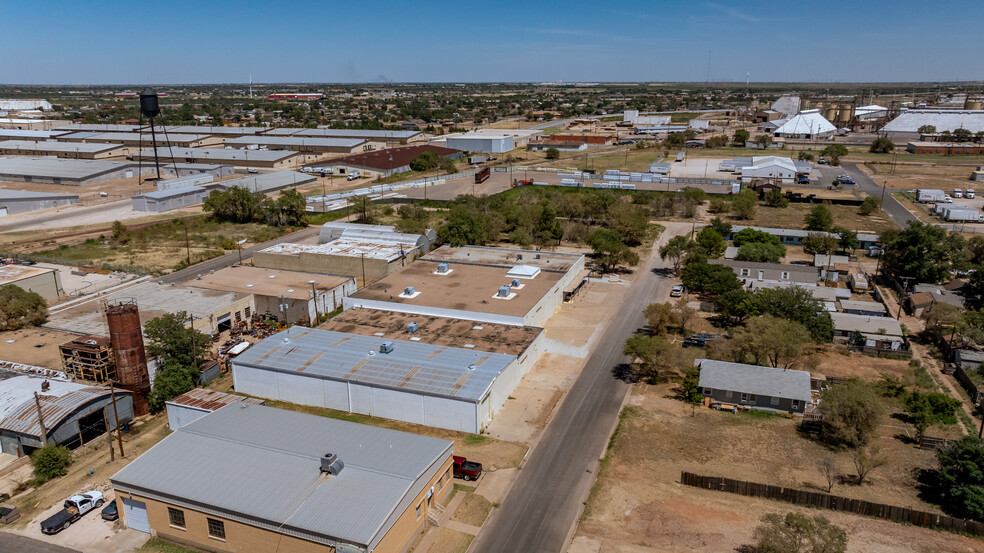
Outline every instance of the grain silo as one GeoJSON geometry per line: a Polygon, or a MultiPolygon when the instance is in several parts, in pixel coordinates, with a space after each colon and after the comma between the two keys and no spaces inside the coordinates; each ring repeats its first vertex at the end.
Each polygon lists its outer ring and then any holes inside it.
{"type": "Polygon", "coordinates": [[[840,126],[846,126],[851,120],[853,116],[853,104],[841,104],[838,114],[837,123],[840,126]]]}
{"type": "Polygon", "coordinates": [[[836,104],[830,104],[825,106],[823,111],[823,115],[825,119],[831,122],[836,121],[837,109],[836,104]]]}
{"type": "Polygon", "coordinates": [[[965,100],[964,107],[965,110],[980,110],[984,109],[984,102],[981,97],[974,97],[968,95],[967,99],[965,100]]]}
{"type": "Polygon", "coordinates": [[[151,388],[138,308],[134,299],[121,299],[108,302],[105,309],[115,361],[117,374],[117,381],[120,387],[133,392],[134,411],[137,416],[149,413],[148,396],[151,388]]]}

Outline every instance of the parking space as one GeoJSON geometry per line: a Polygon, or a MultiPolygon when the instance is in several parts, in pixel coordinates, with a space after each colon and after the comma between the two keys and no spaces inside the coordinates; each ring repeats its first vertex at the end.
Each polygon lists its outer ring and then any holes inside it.
{"type": "MultiPolygon", "coordinates": [[[[40,523],[60,511],[63,506],[59,503],[48,508],[23,527],[9,530],[11,532],[46,543],[70,548],[86,553],[120,553],[133,551],[139,548],[150,536],[144,533],[125,528],[120,521],[108,521],[101,518],[102,507],[87,513],[71,526],[55,535],[46,535],[41,532],[40,523]]],[[[114,499],[113,492],[107,485],[103,491],[107,504],[114,499]]]]}

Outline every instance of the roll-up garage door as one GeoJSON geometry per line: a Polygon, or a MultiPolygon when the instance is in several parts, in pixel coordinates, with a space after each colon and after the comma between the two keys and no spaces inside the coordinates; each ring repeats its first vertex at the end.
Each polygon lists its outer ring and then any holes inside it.
{"type": "Polygon", "coordinates": [[[146,503],[126,498],[121,498],[123,505],[125,519],[128,527],[132,529],[147,533],[151,533],[147,514],[146,503]]]}

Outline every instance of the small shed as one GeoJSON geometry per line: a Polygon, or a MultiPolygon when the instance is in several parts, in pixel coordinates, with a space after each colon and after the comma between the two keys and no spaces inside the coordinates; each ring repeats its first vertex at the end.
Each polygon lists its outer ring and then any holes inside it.
{"type": "Polygon", "coordinates": [[[233,403],[242,402],[260,405],[265,405],[264,400],[225,393],[205,388],[197,388],[180,395],[165,403],[170,430],[175,431],[206,414],[233,403]]]}

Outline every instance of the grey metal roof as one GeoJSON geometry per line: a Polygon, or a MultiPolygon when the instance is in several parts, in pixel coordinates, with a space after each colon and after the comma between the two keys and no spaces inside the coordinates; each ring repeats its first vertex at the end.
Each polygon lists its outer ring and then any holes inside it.
{"type": "Polygon", "coordinates": [[[166,126],[167,133],[184,133],[197,134],[220,135],[252,135],[266,131],[267,127],[230,127],[208,126],[166,126]]]}
{"type": "Polygon", "coordinates": [[[515,356],[401,340],[385,340],[378,337],[343,333],[325,330],[294,327],[259,342],[233,361],[234,365],[243,365],[305,374],[338,381],[352,381],[368,385],[478,402],[486,395],[495,378],[514,360],[515,356]],[[379,353],[379,347],[385,341],[391,341],[395,347],[393,353],[379,353]]]}
{"type": "Polygon", "coordinates": [[[52,193],[48,193],[18,190],[14,190],[0,189],[0,200],[31,200],[35,199],[42,200],[78,198],[78,194],[52,193]]]}
{"type": "MultiPolygon", "coordinates": [[[[158,156],[163,159],[177,159],[188,158],[200,161],[206,160],[227,161],[251,160],[269,162],[275,162],[295,156],[297,152],[287,151],[253,150],[244,150],[217,148],[210,148],[158,147],[158,156]]],[[[154,149],[147,149],[134,156],[147,160],[154,159],[154,149]]]]}
{"type": "Polygon", "coordinates": [[[887,309],[884,304],[878,302],[874,302],[851,300],[840,300],[840,305],[843,310],[859,310],[871,312],[876,312],[887,313],[887,309]]]}
{"type": "Polygon", "coordinates": [[[947,130],[952,132],[959,128],[963,128],[973,133],[984,131],[984,111],[973,110],[923,109],[919,110],[903,110],[898,116],[883,127],[880,132],[898,132],[917,133],[919,128],[925,125],[935,126],[937,133],[947,130]]]}
{"type": "Polygon", "coordinates": [[[246,136],[225,140],[225,145],[250,145],[254,144],[261,145],[302,146],[312,146],[331,147],[354,148],[368,141],[362,138],[336,138],[301,136],[270,136],[261,135],[257,136],[246,136]]]}
{"type": "Polygon", "coordinates": [[[23,140],[8,140],[4,141],[0,141],[0,149],[32,151],[71,152],[98,153],[124,147],[122,144],[108,143],[92,143],[60,142],[52,140],[35,141],[23,140]]]}
{"type": "MultiPolygon", "coordinates": [[[[744,229],[748,228],[765,232],[777,236],[787,236],[804,238],[810,234],[819,231],[812,231],[800,229],[792,229],[765,227],[761,227],[734,225],[732,227],[732,235],[744,229]]],[[[857,233],[858,240],[876,242],[879,235],[870,233],[857,233]]],[[[839,237],[837,233],[828,233],[822,232],[822,234],[839,237]]]]}
{"type": "Polygon", "coordinates": [[[812,398],[811,391],[811,377],[809,372],[796,370],[775,368],[705,359],[696,359],[694,365],[700,367],[699,387],[728,390],[744,393],[810,402],[812,398]]]}
{"type": "Polygon", "coordinates": [[[246,177],[218,182],[210,183],[207,187],[227,189],[234,187],[245,188],[256,193],[262,193],[292,186],[300,186],[316,181],[316,176],[287,170],[264,173],[260,173],[246,177]]]}
{"type": "Polygon", "coordinates": [[[340,129],[321,128],[312,129],[278,128],[263,134],[270,136],[301,136],[346,138],[391,139],[408,139],[422,133],[420,131],[382,130],[340,129]]]}
{"type": "Polygon", "coordinates": [[[110,478],[118,491],[143,491],[152,497],[163,497],[168,504],[183,504],[280,533],[329,544],[339,541],[373,549],[452,453],[453,443],[449,441],[257,405],[235,403],[209,413],[173,433],[110,478]],[[320,458],[327,452],[336,453],[345,466],[338,475],[330,476],[320,472],[320,458]]]}
{"type": "MultiPolygon", "coordinates": [[[[92,140],[123,141],[126,140],[138,140],[142,139],[146,142],[150,142],[152,135],[149,129],[139,132],[97,132],[85,138],[92,140]]],[[[162,132],[157,135],[158,143],[173,142],[190,142],[200,140],[207,138],[212,135],[204,134],[176,133],[169,131],[166,134],[162,132]]],[[[78,135],[73,135],[68,138],[74,138],[78,135]]]]}
{"type": "MultiPolygon", "coordinates": [[[[33,393],[38,391],[43,416],[48,432],[52,432],[64,419],[88,403],[110,395],[109,387],[97,387],[68,381],[58,377],[28,374],[16,371],[0,369],[0,429],[32,436],[41,436],[41,430],[38,418],[38,412],[33,393]],[[48,381],[50,387],[44,392],[40,391],[42,381],[48,381]]],[[[129,392],[116,390],[117,397],[126,396],[129,392]]]]}
{"type": "Polygon", "coordinates": [[[55,128],[54,130],[77,131],[119,132],[131,132],[141,128],[134,125],[112,124],[69,124],[55,128]]]}
{"type": "Polygon", "coordinates": [[[102,174],[134,167],[132,162],[97,160],[84,160],[49,158],[11,157],[0,158],[0,175],[34,176],[43,177],[79,179],[91,178],[102,174]]]}
{"type": "Polygon", "coordinates": [[[206,192],[206,188],[199,186],[187,186],[178,188],[162,190],[157,190],[137,195],[132,196],[132,198],[145,198],[149,199],[160,200],[194,194],[197,194],[206,192]]]}
{"type": "Polygon", "coordinates": [[[854,332],[858,332],[875,335],[882,334],[889,336],[902,336],[903,334],[900,324],[895,318],[889,317],[885,317],[849,314],[847,313],[832,313],[830,314],[835,330],[839,331],[854,332]]]}
{"type": "Polygon", "coordinates": [[[45,140],[63,135],[68,131],[40,130],[10,129],[0,129],[0,138],[5,139],[45,139],[45,140]]]}
{"type": "Polygon", "coordinates": [[[819,269],[816,267],[801,265],[792,265],[757,262],[732,260],[726,259],[710,259],[707,263],[712,264],[723,265],[732,268],[741,268],[758,269],[774,271],[782,271],[804,275],[816,280],[819,274],[819,269]]]}

